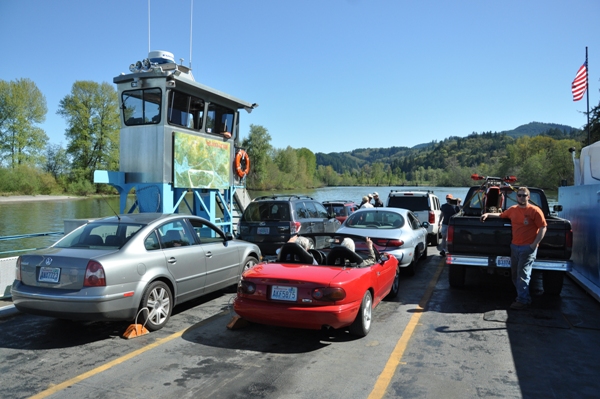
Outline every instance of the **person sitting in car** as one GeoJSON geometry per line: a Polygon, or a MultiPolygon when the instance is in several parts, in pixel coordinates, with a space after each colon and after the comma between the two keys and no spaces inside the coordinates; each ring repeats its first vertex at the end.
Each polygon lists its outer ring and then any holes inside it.
{"type": "MultiPolygon", "coordinates": [[[[311,245],[310,241],[308,238],[296,235],[293,235],[288,241],[288,243],[295,243],[299,245],[301,247],[311,256],[313,265],[318,265],[318,262],[314,259],[313,255],[309,252],[311,245]]],[[[278,256],[278,261],[280,262],[285,261],[280,257],[281,249],[281,248],[276,251],[278,256]]]]}
{"type": "MultiPolygon", "coordinates": [[[[367,247],[369,251],[369,256],[365,259],[364,259],[362,263],[357,266],[361,267],[368,266],[372,265],[376,263],[376,258],[374,253],[372,240],[368,237],[366,237],[365,240],[367,247]]],[[[340,245],[354,252],[355,252],[355,245],[354,241],[350,238],[346,236],[340,245]]]]}

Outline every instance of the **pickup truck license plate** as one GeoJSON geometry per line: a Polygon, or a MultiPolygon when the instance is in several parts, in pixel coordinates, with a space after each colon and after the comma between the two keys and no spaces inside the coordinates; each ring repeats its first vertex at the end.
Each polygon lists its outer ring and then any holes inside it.
{"type": "Polygon", "coordinates": [[[265,235],[269,234],[270,230],[270,228],[268,227],[258,227],[257,230],[257,234],[261,235],[265,235]]]}
{"type": "Polygon", "coordinates": [[[499,267],[511,267],[511,257],[503,256],[498,256],[496,259],[496,265],[499,267]]]}
{"type": "Polygon", "coordinates": [[[41,267],[38,279],[39,282],[44,282],[57,283],[59,282],[60,272],[60,268],[50,267],[41,267]]]}
{"type": "Polygon", "coordinates": [[[276,286],[272,286],[271,299],[277,300],[292,301],[297,301],[297,287],[276,286]]]}

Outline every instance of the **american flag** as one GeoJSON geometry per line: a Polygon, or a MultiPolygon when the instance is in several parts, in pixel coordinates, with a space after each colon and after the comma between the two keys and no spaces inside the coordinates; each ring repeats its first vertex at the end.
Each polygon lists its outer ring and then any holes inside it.
{"type": "Polygon", "coordinates": [[[572,87],[573,101],[578,101],[582,99],[586,91],[587,87],[587,63],[584,63],[579,69],[573,82],[572,83],[572,87]]]}

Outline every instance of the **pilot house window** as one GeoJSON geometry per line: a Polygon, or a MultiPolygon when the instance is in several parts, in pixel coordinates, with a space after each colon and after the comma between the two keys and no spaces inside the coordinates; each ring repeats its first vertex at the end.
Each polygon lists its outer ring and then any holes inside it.
{"type": "Polygon", "coordinates": [[[160,120],[161,101],[162,95],[161,90],[156,87],[151,89],[145,89],[126,91],[122,92],[122,109],[124,121],[126,126],[150,124],[158,124],[160,120]]]}

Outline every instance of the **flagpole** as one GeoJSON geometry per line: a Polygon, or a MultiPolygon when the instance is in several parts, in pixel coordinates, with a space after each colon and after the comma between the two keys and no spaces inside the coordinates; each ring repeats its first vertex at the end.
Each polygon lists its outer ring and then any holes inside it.
{"type": "Polygon", "coordinates": [[[588,54],[588,48],[586,45],[586,59],[585,63],[586,63],[587,74],[588,78],[587,77],[586,83],[587,87],[586,88],[587,110],[587,125],[588,141],[588,145],[590,145],[590,121],[589,100],[589,79],[590,73],[589,75],[588,54]]]}

